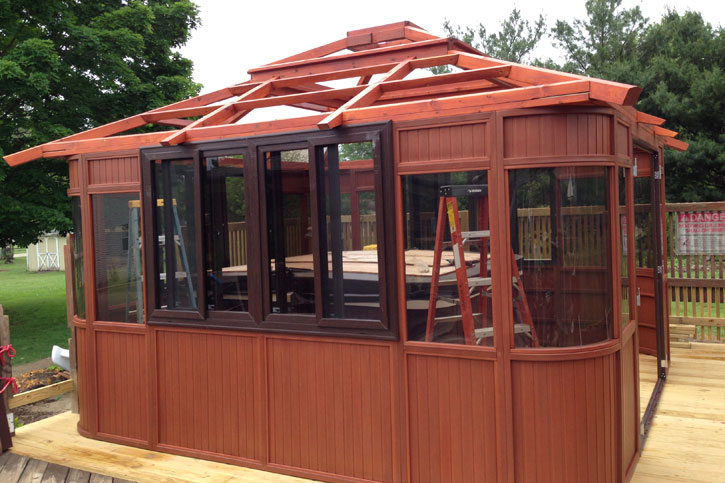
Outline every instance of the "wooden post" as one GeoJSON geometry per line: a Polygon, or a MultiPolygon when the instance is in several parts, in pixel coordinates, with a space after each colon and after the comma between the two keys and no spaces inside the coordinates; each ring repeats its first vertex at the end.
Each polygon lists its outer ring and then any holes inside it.
{"type": "MultiPolygon", "coordinates": [[[[9,317],[5,315],[2,305],[0,305],[0,346],[10,345],[10,334],[9,317]]],[[[12,386],[9,386],[2,395],[3,403],[8,415],[8,423],[14,419],[12,413],[9,409],[9,403],[12,393],[12,386]]],[[[3,353],[0,357],[5,358],[5,363],[0,370],[0,376],[7,378],[12,377],[12,361],[10,357],[6,357],[3,353]]],[[[14,434],[14,429],[13,425],[10,425],[11,434],[14,434]]],[[[5,415],[0,415],[0,417],[5,417],[5,415]]]]}
{"type": "Polygon", "coordinates": [[[75,301],[74,266],[73,251],[74,240],[72,235],[69,235],[67,244],[64,248],[65,266],[67,317],[67,322],[68,326],[71,330],[71,336],[68,340],[70,371],[70,375],[74,385],[71,404],[71,411],[75,414],[79,413],[77,375],[77,363],[75,341],[75,328],[73,322],[73,317],[75,310],[75,301]]]}

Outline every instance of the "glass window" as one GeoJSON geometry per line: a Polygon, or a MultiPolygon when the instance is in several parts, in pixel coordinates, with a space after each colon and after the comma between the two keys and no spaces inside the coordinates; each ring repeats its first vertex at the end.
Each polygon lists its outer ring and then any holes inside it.
{"type": "Polygon", "coordinates": [[[307,149],[306,150],[264,152],[266,195],[266,210],[267,226],[270,299],[271,312],[283,314],[291,313],[308,314],[315,314],[314,272],[312,250],[312,232],[310,216],[310,163],[307,149]]]}
{"type": "MultiPolygon", "coordinates": [[[[380,257],[376,239],[367,234],[368,245],[362,246],[362,218],[360,200],[357,192],[342,193],[343,188],[351,191],[356,188],[350,181],[373,173],[373,147],[371,142],[334,145],[318,148],[317,161],[320,181],[317,185],[320,229],[320,252],[327,263],[321,262],[323,313],[325,318],[376,320],[381,320],[380,291],[380,257]]],[[[373,192],[372,201],[368,195],[364,200],[368,226],[378,224],[373,192]]],[[[369,232],[374,236],[376,231],[372,228],[369,232]]]]}
{"type": "Polygon", "coordinates": [[[248,251],[244,168],[242,155],[229,155],[204,159],[204,195],[206,201],[204,207],[204,231],[206,238],[207,299],[207,309],[223,311],[248,311],[247,264],[248,251]]]}
{"type": "Polygon", "coordinates": [[[630,306],[629,293],[630,284],[629,275],[629,269],[627,225],[627,214],[626,197],[629,173],[629,169],[625,168],[618,168],[619,200],[619,225],[621,281],[621,325],[626,325],[629,321],[633,312],[630,306]]]}
{"type": "Polygon", "coordinates": [[[487,172],[476,171],[403,176],[403,187],[405,242],[405,270],[408,340],[493,346],[493,328],[491,312],[490,243],[487,172]],[[463,258],[451,243],[452,234],[462,234],[463,258]],[[464,289],[457,278],[459,274],[469,287],[464,289]],[[436,254],[440,254],[439,267],[436,274],[436,254]],[[443,198],[441,187],[450,187],[452,191],[445,191],[443,198]],[[457,274],[456,266],[466,267],[457,274]]]}
{"type": "Polygon", "coordinates": [[[78,318],[82,319],[86,318],[84,273],[82,219],[80,197],[74,196],[71,201],[73,224],[73,275],[75,314],[78,318]]]}
{"type": "Polygon", "coordinates": [[[142,262],[141,258],[140,219],[141,215],[139,196],[135,193],[92,195],[94,248],[95,258],[96,307],[97,312],[96,319],[102,321],[143,323],[142,262]]]}
{"type": "Polygon", "coordinates": [[[197,263],[196,252],[198,229],[195,224],[195,220],[194,169],[193,160],[165,160],[155,162],[155,172],[157,203],[156,223],[159,282],[157,307],[175,310],[197,310],[197,263]]]}
{"type": "Polygon", "coordinates": [[[634,185],[635,225],[634,227],[635,257],[635,263],[637,268],[654,268],[654,248],[652,236],[652,228],[653,222],[652,211],[651,180],[652,179],[648,176],[634,178],[634,185]]]}
{"type": "Polygon", "coordinates": [[[565,168],[525,169],[509,171],[511,236],[512,250],[516,263],[512,283],[515,340],[517,347],[559,347],[583,345],[610,339],[612,335],[611,267],[609,242],[608,193],[607,169],[602,167],[569,167],[565,168]]]}

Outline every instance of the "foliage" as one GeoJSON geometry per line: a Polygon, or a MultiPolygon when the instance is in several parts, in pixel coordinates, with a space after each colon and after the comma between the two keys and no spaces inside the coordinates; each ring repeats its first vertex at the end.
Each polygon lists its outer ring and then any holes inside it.
{"type": "MultiPolygon", "coordinates": [[[[194,95],[201,87],[191,81],[192,63],[173,50],[185,43],[198,23],[198,8],[189,0],[149,0],[74,2],[66,0],[0,0],[0,156],[11,153],[194,95]]],[[[69,203],[65,192],[68,186],[67,169],[63,161],[45,160],[11,169],[0,161],[0,246],[14,241],[22,245],[34,242],[41,233],[55,229],[64,232],[71,229],[69,203]]]]}
{"type": "MultiPolygon", "coordinates": [[[[508,17],[502,21],[500,30],[490,35],[485,26],[481,23],[473,27],[452,26],[449,20],[445,20],[443,27],[448,35],[457,38],[470,45],[495,58],[518,63],[524,62],[545,33],[546,22],[544,16],[540,15],[533,25],[521,17],[521,12],[514,7],[508,17]]],[[[430,69],[436,74],[451,72],[449,66],[443,66],[430,69]]]]}
{"type": "Polygon", "coordinates": [[[59,271],[47,272],[26,272],[25,263],[14,263],[10,265],[0,265],[0,303],[3,307],[5,315],[9,316],[11,341],[18,354],[12,361],[17,365],[49,357],[54,344],[65,347],[70,333],[66,323],[65,273],[59,271]]]}

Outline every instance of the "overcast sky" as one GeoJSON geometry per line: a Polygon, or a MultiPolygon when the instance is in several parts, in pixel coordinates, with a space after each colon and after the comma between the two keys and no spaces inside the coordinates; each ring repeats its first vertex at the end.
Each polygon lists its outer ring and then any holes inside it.
{"type": "MultiPolygon", "coordinates": [[[[408,20],[437,35],[444,35],[442,24],[447,17],[453,25],[476,25],[482,22],[490,32],[495,32],[514,6],[521,10],[523,17],[532,22],[539,14],[544,14],[550,28],[557,19],[571,20],[586,17],[584,1],[546,2],[539,0],[517,0],[513,3],[500,1],[470,0],[388,0],[332,1],[194,0],[199,7],[202,25],[192,32],[191,40],[180,51],[194,62],[194,80],[203,84],[202,93],[222,88],[248,79],[247,70],[345,37],[346,31],[408,20]]],[[[725,2],[720,0],[623,0],[624,7],[639,5],[646,17],[653,21],[659,20],[668,6],[674,6],[680,14],[688,10],[699,11],[712,26],[725,25],[725,2]]],[[[557,57],[549,39],[544,39],[535,53],[539,57],[557,57]]]]}

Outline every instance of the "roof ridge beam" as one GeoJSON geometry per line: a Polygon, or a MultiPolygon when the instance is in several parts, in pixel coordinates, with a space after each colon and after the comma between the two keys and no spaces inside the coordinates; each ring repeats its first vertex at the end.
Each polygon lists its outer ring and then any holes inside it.
{"type": "Polygon", "coordinates": [[[288,57],[263,65],[263,66],[270,66],[297,61],[306,60],[324,57],[343,50],[347,47],[347,39],[341,39],[303,52],[302,52],[292,56],[288,57]]]}
{"type": "Polygon", "coordinates": [[[409,26],[406,26],[404,29],[405,38],[414,42],[439,38],[442,38],[435,35],[423,29],[409,26]]]}
{"type": "Polygon", "coordinates": [[[236,113],[238,109],[234,103],[246,99],[253,99],[267,96],[271,90],[273,79],[269,79],[248,91],[235,101],[223,105],[201,118],[182,129],[174,133],[161,141],[161,144],[165,146],[171,146],[183,143],[186,139],[186,135],[189,130],[199,127],[207,126],[211,124],[217,124],[221,121],[225,120],[236,113]]]}
{"type": "Polygon", "coordinates": [[[342,124],[344,110],[359,107],[363,107],[372,104],[382,95],[383,91],[381,86],[385,81],[389,81],[401,79],[408,75],[413,69],[411,66],[411,58],[400,63],[392,69],[378,82],[370,84],[355,96],[321,121],[317,125],[319,129],[331,129],[342,124]]]}

